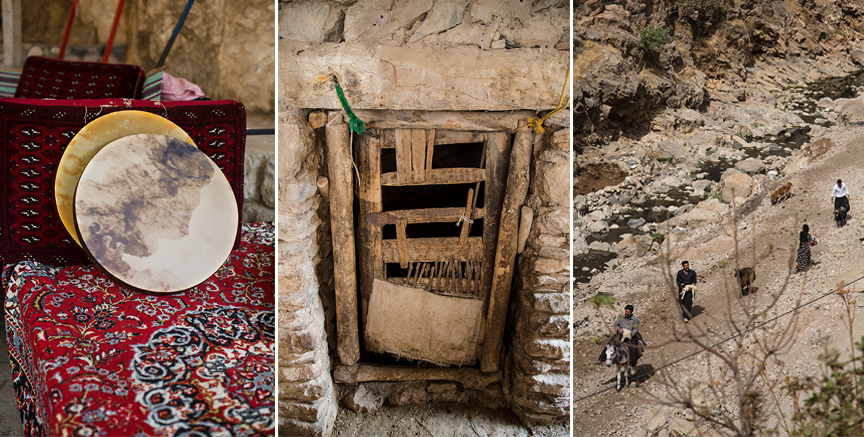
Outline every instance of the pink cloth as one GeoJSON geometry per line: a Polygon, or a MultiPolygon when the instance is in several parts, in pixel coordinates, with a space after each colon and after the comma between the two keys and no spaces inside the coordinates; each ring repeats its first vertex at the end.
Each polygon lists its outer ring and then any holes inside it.
{"type": "Polygon", "coordinates": [[[163,77],[161,96],[161,100],[166,101],[190,101],[204,96],[203,91],[196,85],[183,78],[176,78],[170,75],[166,72],[163,77]]]}

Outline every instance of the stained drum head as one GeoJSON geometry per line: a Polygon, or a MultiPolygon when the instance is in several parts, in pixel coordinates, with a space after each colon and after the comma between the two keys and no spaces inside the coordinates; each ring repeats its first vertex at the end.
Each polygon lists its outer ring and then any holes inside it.
{"type": "Polygon", "coordinates": [[[226,177],[210,159],[193,145],[165,135],[140,134],[123,137],[109,143],[96,153],[81,173],[74,195],[74,222],[84,250],[105,273],[127,287],[148,292],[163,293],[185,290],[201,283],[215,273],[228,257],[235,241],[239,219],[236,200],[226,177]]]}
{"type": "Polygon", "coordinates": [[[125,110],[107,114],[96,119],[84,126],[69,143],[60,159],[55,180],[55,201],[58,214],[64,226],[75,242],[81,245],[73,220],[73,197],[81,173],[95,154],[107,144],[120,138],[136,134],[148,133],[166,135],[194,145],[190,136],[178,126],[165,118],[148,112],[133,110],[125,110]]]}

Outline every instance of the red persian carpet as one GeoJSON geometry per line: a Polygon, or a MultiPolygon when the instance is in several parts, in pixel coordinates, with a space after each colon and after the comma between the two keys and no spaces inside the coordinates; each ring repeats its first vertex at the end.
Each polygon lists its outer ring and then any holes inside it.
{"type": "Polygon", "coordinates": [[[30,261],[7,265],[3,272],[6,295],[5,315],[8,345],[16,393],[26,436],[211,436],[216,437],[273,435],[275,427],[274,230],[272,224],[259,223],[243,226],[241,243],[225,263],[208,281],[188,291],[166,295],[150,295],[123,289],[90,265],[54,267],[30,261]]]}

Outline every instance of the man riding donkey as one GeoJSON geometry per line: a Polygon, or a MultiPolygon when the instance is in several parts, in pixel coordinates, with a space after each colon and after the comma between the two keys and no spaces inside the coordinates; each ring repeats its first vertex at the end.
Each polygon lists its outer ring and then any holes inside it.
{"type": "MultiPolygon", "coordinates": [[[[627,346],[629,354],[629,359],[631,368],[636,368],[638,360],[641,356],[645,347],[645,343],[639,331],[639,323],[638,318],[633,314],[634,306],[629,304],[625,306],[625,310],[623,315],[619,315],[613,325],[614,333],[615,336],[620,336],[621,342],[627,346]]],[[[597,360],[604,361],[606,354],[605,347],[597,360]]]]}

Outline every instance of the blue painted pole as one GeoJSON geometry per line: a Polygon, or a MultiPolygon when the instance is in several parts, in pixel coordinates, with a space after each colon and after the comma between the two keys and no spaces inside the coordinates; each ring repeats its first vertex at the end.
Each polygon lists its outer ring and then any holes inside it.
{"type": "Polygon", "coordinates": [[[189,0],[166,46],[156,66],[156,68],[162,67],[173,44],[182,27],[187,15],[193,4],[195,0],[189,0]]]}

